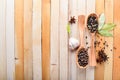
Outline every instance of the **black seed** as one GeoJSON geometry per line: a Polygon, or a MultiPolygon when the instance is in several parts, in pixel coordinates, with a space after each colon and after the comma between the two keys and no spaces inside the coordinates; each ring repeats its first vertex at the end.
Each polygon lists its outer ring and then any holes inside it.
{"type": "Polygon", "coordinates": [[[86,42],[86,46],[88,43],[89,42],[86,42]]]}

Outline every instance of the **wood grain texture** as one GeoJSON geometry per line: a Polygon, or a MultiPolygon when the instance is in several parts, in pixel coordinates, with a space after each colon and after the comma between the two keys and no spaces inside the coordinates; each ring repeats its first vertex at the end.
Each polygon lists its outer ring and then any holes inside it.
{"type": "Polygon", "coordinates": [[[42,0],[42,79],[45,80],[50,80],[50,3],[51,5],[50,0],[42,0]]]}
{"type": "MultiPolygon", "coordinates": [[[[107,41],[107,44],[110,46],[106,47],[108,46],[105,46],[105,53],[107,54],[109,58],[107,62],[105,63],[104,68],[104,80],[112,80],[112,76],[113,62],[113,37],[105,37],[105,41],[107,41]],[[112,52],[111,50],[112,48],[112,52]]],[[[113,0],[105,0],[105,11],[106,23],[113,23],[113,0]]],[[[112,30],[111,33],[113,34],[112,30]]]]}
{"type": "MultiPolygon", "coordinates": [[[[88,6],[86,6],[87,2],[87,0],[82,1],[84,0],[77,0],[77,17],[78,19],[78,15],[86,15],[86,9],[87,11],[86,7],[88,6]]],[[[78,68],[78,65],[77,68],[77,80],[86,80],[86,69],[82,69],[78,68]]],[[[80,28],[78,26],[78,39],[80,42],[80,28]]],[[[77,24],[78,24],[78,23],[77,22],[77,24]]],[[[85,34],[84,33],[84,35],[85,35],[85,34]]]]}
{"type": "Polygon", "coordinates": [[[7,70],[6,57],[6,42],[5,38],[6,34],[5,36],[6,30],[5,31],[6,27],[5,29],[6,25],[5,27],[6,24],[6,17],[5,19],[6,15],[6,12],[5,14],[6,10],[6,0],[0,0],[0,66],[1,64],[0,69],[0,80],[6,80],[7,78],[7,70]]]}
{"type": "Polygon", "coordinates": [[[51,75],[49,76],[51,76],[51,80],[59,80],[59,54],[60,56],[59,51],[59,0],[51,0],[51,24],[50,33],[51,31],[50,44],[51,44],[50,47],[50,54],[51,52],[50,56],[51,54],[50,59],[51,59],[50,66],[50,71],[51,75]]]}
{"type": "Polygon", "coordinates": [[[32,63],[33,63],[32,48],[32,0],[24,0],[24,79],[27,80],[32,80],[33,78],[32,74],[33,76],[33,69],[32,71],[33,68],[32,63]]]}
{"type": "Polygon", "coordinates": [[[23,38],[24,33],[24,29],[23,31],[24,26],[23,19],[24,21],[24,17],[23,13],[24,15],[23,8],[24,10],[23,4],[24,6],[23,0],[15,0],[15,80],[24,80],[24,41],[23,43],[24,39],[24,36],[23,38]]]}
{"type": "MultiPolygon", "coordinates": [[[[76,56],[76,51],[70,51],[70,48],[69,50],[69,54],[68,52],[69,56],[69,80],[76,80],[77,78],[77,70],[76,59],[75,54],[76,56]]],[[[72,19],[70,18],[74,16],[75,18],[76,19],[77,19],[77,7],[76,3],[77,5],[77,0],[69,0],[68,11],[69,20],[72,19]]],[[[76,23],[71,25],[71,33],[69,35],[69,39],[72,37],[78,39],[79,39],[78,31],[77,20],[76,21],[76,23]]]]}
{"type": "Polygon", "coordinates": [[[60,80],[68,80],[68,36],[66,28],[66,26],[68,22],[68,0],[60,0],[60,14],[59,18],[60,22],[59,25],[60,25],[59,29],[60,39],[59,37],[60,41],[60,80]]]}
{"type": "Polygon", "coordinates": [[[14,57],[15,59],[14,54],[14,47],[15,49],[14,42],[14,0],[6,0],[6,47],[7,61],[7,79],[10,80],[14,80],[15,78],[15,62],[14,57]]]}
{"type": "MultiPolygon", "coordinates": [[[[104,80],[104,64],[97,64],[96,68],[95,69],[95,80],[104,80]]],[[[104,12],[104,3],[105,5],[104,0],[96,0],[96,12],[98,15],[98,16],[102,13],[104,12]]],[[[103,37],[99,35],[98,34],[99,37],[96,36],[96,41],[100,41],[101,42],[99,46],[100,47],[96,46],[96,54],[97,52],[96,57],[97,59],[98,51],[99,50],[104,47],[103,43],[104,41],[104,37],[103,37]]]]}
{"type": "Polygon", "coordinates": [[[113,61],[114,61],[113,64],[113,80],[120,80],[120,51],[119,47],[120,41],[119,42],[120,38],[120,35],[119,37],[120,33],[120,15],[118,14],[120,14],[119,10],[120,6],[120,4],[119,0],[114,0],[114,23],[118,26],[115,27],[114,34],[114,47],[117,49],[114,49],[114,53],[113,56],[114,54],[113,61]]]}
{"type": "MultiPolygon", "coordinates": [[[[95,13],[95,0],[87,0],[87,5],[86,9],[87,8],[86,14],[86,18],[87,20],[87,16],[92,13],[95,13]]],[[[94,80],[94,67],[88,66],[90,67],[86,68],[86,80],[94,80]]],[[[87,28],[86,31],[86,36],[84,37],[88,36],[87,37],[87,39],[85,38],[87,40],[85,41],[89,43],[87,45],[86,43],[86,48],[89,47],[91,47],[91,41],[92,41],[91,38],[91,34],[88,30],[87,28]]],[[[92,60],[91,53],[92,55],[91,50],[91,48],[88,50],[89,57],[89,61],[92,60]]],[[[95,52],[94,54],[96,54],[95,52]]],[[[90,64],[89,63],[89,65],[90,65],[90,64]]]]}
{"type": "Polygon", "coordinates": [[[41,50],[41,0],[33,0],[33,12],[32,16],[33,14],[32,23],[32,45],[33,49],[32,47],[33,51],[33,80],[42,80],[42,59],[41,55],[42,57],[41,53],[42,55],[41,50]]]}

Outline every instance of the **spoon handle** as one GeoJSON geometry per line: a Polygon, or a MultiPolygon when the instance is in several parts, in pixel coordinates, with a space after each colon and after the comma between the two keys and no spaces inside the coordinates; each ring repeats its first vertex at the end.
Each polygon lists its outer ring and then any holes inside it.
{"type": "Polygon", "coordinates": [[[92,38],[91,45],[91,59],[90,66],[96,66],[96,57],[95,52],[94,43],[95,39],[94,34],[92,34],[92,38]]]}
{"type": "Polygon", "coordinates": [[[83,48],[84,45],[84,40],[83,42],[84,37],[84,33],[85,23],[85,16],[83,15],[79,15],[78,18],[78,25],[80,30],[79,34],[80,32],[80,41],[81,39],[80,43],[83,48]]]}

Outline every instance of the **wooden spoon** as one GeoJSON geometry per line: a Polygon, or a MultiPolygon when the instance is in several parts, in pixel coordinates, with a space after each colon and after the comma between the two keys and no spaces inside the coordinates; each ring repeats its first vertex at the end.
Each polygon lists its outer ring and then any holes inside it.
{"type": "MultiPolygon", "coordinates": [[[[91,16],[96,18],[96,22],[98,25],[98,18],[96,14],[94,13],[93,13],[89,15],[87,19],[87,24],[88,30],[90,31],[91,37],[91,49],[90,62],[89,61],[91,67],[92,66],[96,66],[96,58],[94,44],[95,38],[95,34],[97,30],[98,26],[97,24],[94,29],[90,28],[90,26],[88,26],[89,23],[90,25],[90,21],[88,21],[88,19],[90,19],[91,16]],[[96,28],[96,29],[95,30],[95,28],[96,28]]],[[[93,24],[91,27],[95,26],[94,25],[95,24],[94,21],[91,20],[92,25],[93,24]]]]}
{"type": "MultiPolygon", "coordinates": [[[[76,62],[78,67],[81,68],[86,68],[88,64],[84,67],[79,65],[78,60],[78,54],[81,54],[78,52],[82,49],[85,49],[86,50],[84,46],[84,42],[83,38],[84,40],[84,36],[85,22],[85,16],[83,15],[79,15],[78,18],[78,25],[80,29],[80,38],[81,42],[80,40],[80,45],[76,53],[76,62]]],[[[88,54],[87,53],[87,55],[88,55],[88,54]]]]}

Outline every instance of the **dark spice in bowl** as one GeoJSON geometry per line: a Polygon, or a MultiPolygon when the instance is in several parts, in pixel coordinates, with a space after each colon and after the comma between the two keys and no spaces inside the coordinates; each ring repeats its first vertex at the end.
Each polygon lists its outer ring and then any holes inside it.
{"type": "Polygon", "coordinates": [[[92,14],[88,16],[87,22],[87,26],[91,33],[93,33],[97,31],[98,27],[98,19],[96,14],[92,14]]]}
{"type": "Polygon", "coordinates": [[[78,64],[83,67],[87,66],[88,64],[88,60],[89,56],[88,58],[88,53],[86,49],[84,48],[80,49],[80,50],[77,56],[78,58],[78,64]]]}

